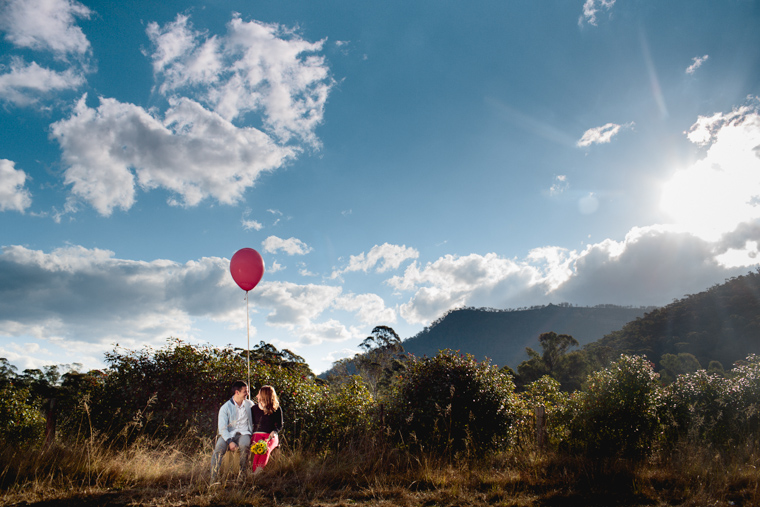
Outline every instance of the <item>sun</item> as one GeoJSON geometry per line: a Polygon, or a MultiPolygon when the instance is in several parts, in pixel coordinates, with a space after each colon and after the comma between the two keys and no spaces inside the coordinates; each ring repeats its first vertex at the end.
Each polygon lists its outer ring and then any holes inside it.
{"type": "Polygon", "coordinates": [[[663,185],[660,205],[677,229],[690,233],[709,241],[716,241],[724,234],[735,230],[739,224],[760,218],[760,159],[756,151],[757,132],[747,132],[746,126],[732,125],[723,127],[704,157],[690,167],[679,170],[663,185]]]}

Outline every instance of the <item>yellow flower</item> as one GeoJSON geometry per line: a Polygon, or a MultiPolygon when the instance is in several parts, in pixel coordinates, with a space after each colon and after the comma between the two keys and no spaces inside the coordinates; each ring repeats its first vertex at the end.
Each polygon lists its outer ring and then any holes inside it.
{"type": "Polygon", "coordinates": [[[255,442],[252,447],[251,449],[253,453],[258,455],[267,453],[267,444],[265,440],[260,440],[256,442],[255,442]]]}

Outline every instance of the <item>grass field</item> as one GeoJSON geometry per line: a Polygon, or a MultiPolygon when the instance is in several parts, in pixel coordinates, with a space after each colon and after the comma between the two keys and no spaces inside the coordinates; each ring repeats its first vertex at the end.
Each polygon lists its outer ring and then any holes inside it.
{"type": "Polygon", "coordinates": [[[183,451],[180,446],[144,441],[119,450],[108,446],[108,442],[93,441],[70,445],[55,444],[43,450],[3,450],[0,478],[0,505],[79,506],[216,506],[239,505],[283,506],[506,506],[760,506],[760,454],[753,449],[733,449],[730,457],[695,449],[682,449],[662,458],[636,463],[617,460],[596,461],[531,450],[515,451],[478,460],[461,461],[400,451],[388,445],[373,445],[374,438],[365,441],[335,452],[312,453],[283,445],[263,473],[256,476],[227,474],[219,485],[209,485],[210,441],[201,452],[183,451]]]}

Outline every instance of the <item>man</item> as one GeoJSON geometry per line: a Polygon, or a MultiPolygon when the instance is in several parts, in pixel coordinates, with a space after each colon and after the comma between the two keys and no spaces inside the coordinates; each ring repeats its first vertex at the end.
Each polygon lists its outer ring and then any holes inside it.
{"type": "Polygon", "coordinates": [[[240,448],[240,472],[244,473],[249,470],[248,462],[250,451],[252,431],[253,429],[251,409],[253,402],[247,398],[249,392],[247,384],[242,381],[235,381],[231,387],[232,398],[220,408],[218,416],[218,428],[219,436],[211,460],[211,483],[216,482],[221,460],[227,450],[233,451],[240,448]]]}

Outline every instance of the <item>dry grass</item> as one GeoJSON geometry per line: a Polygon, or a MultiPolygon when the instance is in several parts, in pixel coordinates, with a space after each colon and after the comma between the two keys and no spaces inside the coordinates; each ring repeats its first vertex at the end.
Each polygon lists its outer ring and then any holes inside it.
{"type": "Polygon", "coordinates": [[[226,475],[219,486],[208,485],[210,442],[204,452],[183,452],[173,445],[138,443],[126,449],[113,449],[102,443],[58,444],[44,450],[26,451],[7,449],[0,454],[0,505],[155,506],[228,506],[232,505],[349,507],[354,506],[555,506],[739,506],[760,505],[760,454],[754,449],[733,450],[731,457],[692,448],[682,448],[665,459],[636,464],[622,461],[598,462],[528,450],[495,456],[478,462],[451,462],[432,456],[411,454],[367,440],[335,452],[318,454],[284,446],[263,473],[255,477],[226,475]]]}

